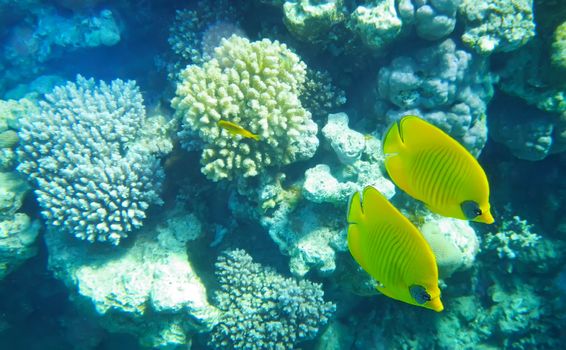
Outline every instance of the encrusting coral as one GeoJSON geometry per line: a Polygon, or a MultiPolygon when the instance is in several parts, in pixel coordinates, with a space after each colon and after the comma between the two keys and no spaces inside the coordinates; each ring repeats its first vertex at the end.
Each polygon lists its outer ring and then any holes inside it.
{"type": "Polygon", "coordinates": [[[177,95],[171,102],[182,125],[181,142],[188,142],[197,134],[204,145],[201,157],[202,171],[209,179],[215,180],[255,176],[270,166],[279,166],[312,157],[318,145],[317,126],[311,119],[311,114],[303,108],[298,96],[305,81],[306,66],[286,45],[266,39],[254,43],[235,35],[225,40],[215,50],[214,58],[206,62],[202,66],[190,65],[180,73],[180,81],[177,86],[177,95]],[[258,140],[234,135],[218,125],[218,121],[224,121],[258,136],[258,140]]]}
{"type": "Polygon", "coordinates": [[[57,87],[40,102],[40,112],[27,115],[21,120],[21,128],[18,133],[20,140],[18,170],[27,175],[33,183],[38,202],[42,208],[42,215],[50,225],[61,227],[78,238],[92,241],[107,241],[117,245],[132,230],[141,227],[148,205],[160,203],[159,193],[164,177],[164,173],[157,156],[168,152],[172,147],[171,143],[158,133],[164,131],[151,119],[146,119],[142,96],[134,81],[114,80],[111,84],[100,83],[78,76],[76,83],[70,82],[62,87],[57,87]]]}
{"type": "Polygon", "coordinates": [[[389,65],[381,68],[378,75],[377,89],[380,99],[376,104],[376,112],[380,115],[385,114],[388,124],[406,115],[416,115],[434,124],[458,140],[475,156],[479,155],[487,140],[486,113],[487,105],[493,95],[493,83],[496,77],[489,73],[487,61],[462,49],[450,38],[444,41],[419,50],[408,56],[396,56],[389,65]]]}
{"type": "Polygon", "coordinates": [[[243,250],[226,251],[216,262],[216,271],[221,287],[216,296],[218,307],[223,313],[219,322],[212,331],[209,345],[216,349],[293,349],[300,342],[314,338],[321,327],[325,326],[335,310],[335,304],[323,300],[324,293],[321,285],[305,280],[298,281],[281,276],[271,269],[254,262],[252,258],[243,250]]]}

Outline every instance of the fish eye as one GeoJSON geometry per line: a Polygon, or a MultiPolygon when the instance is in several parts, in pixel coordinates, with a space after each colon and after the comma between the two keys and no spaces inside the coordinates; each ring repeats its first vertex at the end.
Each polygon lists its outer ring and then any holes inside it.
{"type": "Polygon", "coordinates": [[[409,289],[409,291],[414,300],[419,304],[423,304],[429,301],[431,301],[431,297],[430,295],[423,286],[417,285],[412,285],[409,289]]]}
{"type": "Polygon", "coordinates": [[[465,201],[461,203],[461,209],[465,216],[468,220],[472,220],[479,216],[483,214],[483,212],[480,208],[478,203],[474,201],[465,201]]]}

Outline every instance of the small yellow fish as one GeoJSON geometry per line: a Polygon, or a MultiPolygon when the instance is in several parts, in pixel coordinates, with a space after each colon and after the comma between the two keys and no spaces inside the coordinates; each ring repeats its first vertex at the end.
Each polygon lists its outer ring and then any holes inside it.
{"type": "Polygon", "coordinates": [[[250,138],[256,140],[254,141],[258,141],[260,140],[260,136],[255,134],[244,128],[239,125],[229,121],[223,120],[219,120],[217,123],[218,126],[222,128],[227,130],[230,134],[235,135],[240,135],[245,138],[250,138]]]}
{"type": "Polygon", "coordinates": [[[377,290],[391,298],[439,312],[443,310],[443,305],[440,299],[440,290],[438,286],[438,270],[435,257],[429,245],[415,226],[392,205],[386,198],[373,187],[369,186],[364,189],[362,199],[359,192],[355,193],[350,200],[347,219],[349,224],[347,241],[350,252],[359,265],[378,282],[377,290]]]}
{"type": "Polygon", "coordinates": [[[423,202],[433,211],[444,216],[490,224],[494,222],[493,216],[490,212],[489,195],[489,185],[485,172],[475,158],[459,143],[443,131],[422,119],[415,116],[406,116],[391,126],[384,138],[383,145],[383,150],[386,157],[385,166],[389,175],[396,185],[413,197],[423,202]]]}

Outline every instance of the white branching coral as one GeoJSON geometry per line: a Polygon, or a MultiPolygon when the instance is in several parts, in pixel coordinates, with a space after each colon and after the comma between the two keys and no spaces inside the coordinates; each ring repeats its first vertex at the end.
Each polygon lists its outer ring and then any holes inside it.
{"type": "Polygon", "coordinates": [[[117,245],[132,230],[141,227],[148,205],[161,202],[159,194],[164,177],[164,172],[157,156],[171,149],[171,143],[158,133],[161,128],[146,117],[142,96],[135,82],[115,80],[109,84],[102,82],[98,84],[92,79],[87,80],[79,75],[76,83],[70,82],[64,86],[55,88],[40,104],[40,112],[28,115],[21,120],[21,128],[18,134],[20,141],[18,170],[28,176],[35,186],[35,192],[44,217],[51,226],[59,226],[78,238],[92,241],[107,241],[117,245]]]}

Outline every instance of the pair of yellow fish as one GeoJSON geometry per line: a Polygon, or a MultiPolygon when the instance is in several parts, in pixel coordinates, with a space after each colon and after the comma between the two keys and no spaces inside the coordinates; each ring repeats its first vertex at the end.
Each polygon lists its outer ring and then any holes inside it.
{"type": "MultiPolygon", "coordinates": [[[[489,185],[484,171],[477,161],[462,145],[438,128],[415,116],[406,116],[392,126],[386,134],[383,143],[386,170],[393,181],[408,194],[424,203],[433,211],[445,216],[485,223],[493,223],[489,202],[489,185]]],[[[438,270],[435,257],[430,247],[419,230],[373,187],[369,186],[364,189],[362,199],[357,191],[350,200],[348,215],[348,246],[353,257],[378,283],[377,289],[386,296],[411,304],[431,309],[439,312],[443,310],[438,283],[438,270]]]]}

